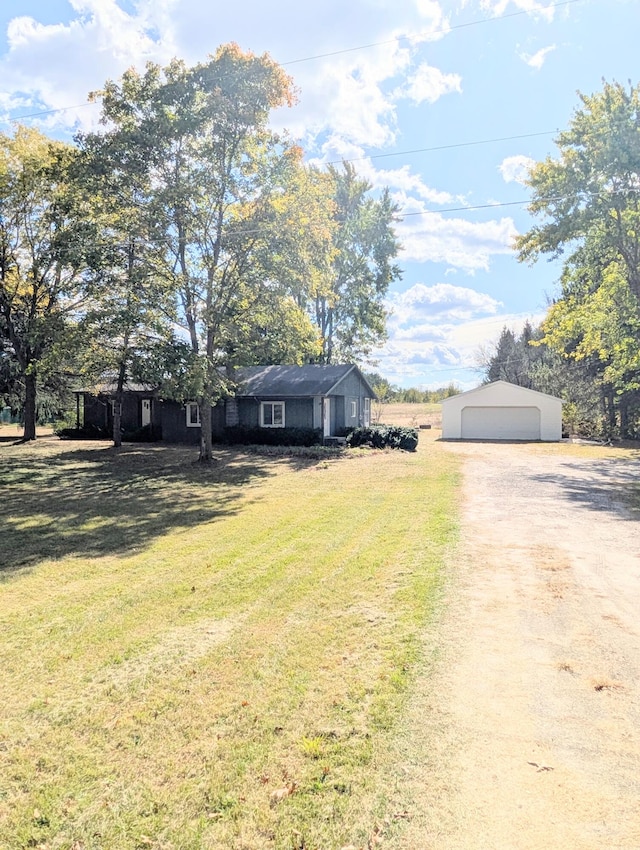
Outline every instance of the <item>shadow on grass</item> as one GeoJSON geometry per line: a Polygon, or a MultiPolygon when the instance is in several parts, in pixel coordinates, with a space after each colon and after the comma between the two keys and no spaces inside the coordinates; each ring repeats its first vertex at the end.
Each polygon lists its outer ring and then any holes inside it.
{"type": "Polygon", "coordinates": [[[609,460],[589,461],[575,461],[565,464],[566,471],[559,471],[551,473],[532,473],[529,478],[532,483],[550,484],[558,487],[566,498],[596,512],[608,511],[624,519],[636,521],[640,518],[640,458],[634,458],[629,460],[613,458],[609,460]]]}
{"type": "Polygon", "coordinates": [[[143,547],[174,529],[194,527],[236,513],[237,503],[246,485],[274,474],[274,461],[225,449],[217,452],[217,460],[211,465],[197,464],[197,451],[192,447],[145,445],[127,445],[118,450],[102,444],[67,444],[50,439],[3,450],[0,456],[0,526],[2,530],[2,545],[0,551],[0,577],[29,567],[44,559],[76,555],[84,558],[126,553],[143,547]]]}

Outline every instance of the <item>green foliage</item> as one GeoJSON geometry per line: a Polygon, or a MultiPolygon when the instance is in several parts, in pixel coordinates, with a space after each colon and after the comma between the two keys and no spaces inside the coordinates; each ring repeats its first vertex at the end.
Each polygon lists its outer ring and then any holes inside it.
{"type": "Polygon", "coordinates": [[[249,444],[280,446],[311,446],[322,443],[322,431],[318,429],[288,427],[282,428],[268,428],[239,426],[226,427],[224,431],[223,442],[232,445],[251,445],[249,444]]]}
{"type": "Polygon", "coordinates": [[[393,227],[398,208],[391,200],[387,189],[378,200],[370,196],[371,184],[358,177],[353,166],[345,161],[342,170],[329,166],[329,176],[333,185],[334,221],[332,261],[325,280],[319,281],[311,295],[311,308],[322,339],[321,363],[346,362],[361,359],[386,338],[386,315],[384,300],[390,284],[401,277],[401,269],[393,262],[400,249],[393,227]]]}
{"type": "Polygon", "coordinates": [[[0,316],[0,397],[24,410],[25,440],[34,439],[38,405],[38,392],[48,380],[50,387],[49,398],[55,398],[54,386],[62,387],[61,378],[72,352],[75,339],[69,328],[79,307],[85,282],[83,278],[85,243],[91,232],[87,210],[78,194],[72,168],[76,153],[73,147],[50,139],[36,130],[18,127],[13,136],[0,134],[0,316]]]}
{"type": "Polygon", "coordinates": [[[377,425],[368,427],[358,427],[351,431],[346,437],[347,445],[353,448],[364,446],[378,449],[395,448],[407,451],[415,451],[418,443],[418,429],[398,426],[377,425]]]}
{"type": "Polygon", "coordinates": [[[578,364],[600,393],[607,436],[630,436],[637,428],[636,400],[640,392],[638,342],[640,331],[640,121],[640,86],[626,88],[617,83],[605,83],[602,91],[590,96],[580,95],[582,108],[576,111],[568,130],[558,137],[559,158],[548,158],[531,169],[529,183],[534,193],[530,211],[545,220],[515,240],[521,260],[534,261],[545,253],[557,258],[567,252],[561,280],[562,296],[552,305],[543,326],[543,341],[558,354],[578,364]]]}

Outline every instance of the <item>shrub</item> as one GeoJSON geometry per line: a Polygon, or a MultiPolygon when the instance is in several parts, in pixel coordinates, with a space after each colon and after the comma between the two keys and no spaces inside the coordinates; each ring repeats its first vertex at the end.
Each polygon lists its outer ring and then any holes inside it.
{"type": "Polygon", "coordinates": [[[415,451],[418,443],[418,431],[414,428],[379,425],[377,426],[355,428],[346,438],[347,443],[350,447],[369,446],[373,448],[396,448],[408,451],[415,451]]]}
{"type": "Polygon", "coordinates": [[[222,442],[233,445],[310,446],[322,444],[322,433],[321,429],[299,428],[268,428],[239,426],[225,427],[222,442]]]}
{"type": "Polygon", "coordinates": [[[161,432],[151,424],[129,431],[124,431],[122,438],[124,442],[154,442],[162,439],[161,432]]]}
{"type": "Polygon", "coordinates": [[[112,438],[111,430],[104,427],[88,424],[78,428],[74,427],[57,427],[54,432],[60,439],[66,439],[71,440],[75,439],[80,440],[92,439],[107,440],[112,438]]]}

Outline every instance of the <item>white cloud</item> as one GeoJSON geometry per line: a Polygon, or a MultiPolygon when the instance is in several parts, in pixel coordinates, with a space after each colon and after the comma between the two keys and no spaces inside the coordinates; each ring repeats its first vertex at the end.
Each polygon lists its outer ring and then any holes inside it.
{"type": "Polygon", "coordinates": [[[555,12],[554,4],[550,3],[543,3],[538,0],[481,0],[480,6],[484,10],[497,17],[504,15],[512,7],[517,11],[526,12],[537,18],[541,18],[549,22],[553,21],[555,12]]]}
{"type": "Polygon", "coordinates": [[[524,155],[517,155],[505,158],[498,168],[503,178],[506,183],[516,182],[525,185],[530,170],[537,162],[533,159],[524,155]]]}
{"type": "Polygon", "coordinates": [[[72,5],[79,15],[68,24],[44,25],[29,17],[18,17],[10,21],[7,28],[8,51],[0,63],[4,89],[14,92],[12,107],[19,105],[32,108],[65,110],[52,118],[48,123],[88,126],[97,119],[98,106],[85,106],[80,109],[71,108],[86,101],[89,90],[101,87],[106,79],[119,76],[125,68],[134,64],[140,66],[148,59],[169,60],[168,45],[160,45],[147,30],[145,20],[128,15],[112,0],[73,0],[72,5]]]}
{"type": "Polygon", "coordinates": [[[399,330],[404,326],[409,326],[413,329],[426,321],[450,322],[470,319],[474,315],[495,314],[502,304],[489,295],[470,288],[457,286],[449,283],[439,283],[429,286],[419,282],[402,293],[393,295],[388,301],[391,314],[390,325],[399,330]]]}
{"type": "Polygon", "coordinates": [[[488,270],[491,256],[511,254],[513,250],[513,241],[517,233],[513,220],[509,217],[481,222],[474,222],[455,217],[449,217],[437,212],[430,213],[421,200],[395,192],[393,196],[405,217],[395,226],[402,246],[401,257],[406,261],[443,263],[471,274],[479,269],[488,270]]]}
{"type": "MultiPolygon", "coordinates": [[[[453,381],[465,389],[480,384],[480,350],[490,349],[496,342],[503,327],[509,327],[516,333],[520,333],[526,321],[536,325],[543,319],[542,315],[504,313],[496,312],[492,315],[474,317],[460,322],[446,321],[418,324],[412,327],[392,328],[388,343],[375,354],[378,370],[393,383],[403,386],[438,387],[453,381]],[[469,372],[478,372],[477,380],[470,379],[469,372]]],[[[481,299],[491,297],[476,293],[481,299]]]]}
{"type": "MultiPolygon", "coordinates": [[[[45,25],[25,16],[11,20],[7,35],[9,49],[0,60],[3,84],[5,108],[21,104],[31,111],[62,108],[85,102],[88,91],[101,88],[106,79],[117,79],[127,67],[141,68],[148,59],[164,64],[177,54],[189,63],[201,61],[221,43],[231,40],[240,40],[242,48],[261,53],[267,49],[277,61],[286,63],[301,94],[298,107],[277,114],[277,127],[289,127],[293,135],[310,148],[317,136],[334,133],[355,144],[384,147],[396,140],[396,91],[401,78],[409,74],[416,44],[443,37],[449,24],[438,0],[397,0],[393,5],[373,0],[354,0],[346,6],[339,0],[326,0],[322,15],[314,16],[311,26],[308,7],[294,0],[279,0],[275,8],[252,0],[241,0],[236,4],[204,4],[199,0],[140,0],[126,4],[127,11],[114,0],[69,0],[76,15],[66,24],[45,25]]],[[[60,112],[54,119],[60,127],[89,126],[98,118],[98,106],[60,112]]]]}
{"type": "Polygon", "coordinates": [[[556,49],[556,44],[551,45],[537,51],[535,54],[519,53],[520,58],[529,66],[537,70],[540,70],[544,64],[547,56],[556,49]]]}
{"type": "Polygon", "coordinates": [[[418,105],[424,102],[434,103],[443,95],[454,92],[462,93],[462,79],[460,75],[453,73],[446,74],[437,68],[423,62],[415,72],[408,77],[407,82],[398,92],[398,96],[404,97],[411,100],[418,105]]]}

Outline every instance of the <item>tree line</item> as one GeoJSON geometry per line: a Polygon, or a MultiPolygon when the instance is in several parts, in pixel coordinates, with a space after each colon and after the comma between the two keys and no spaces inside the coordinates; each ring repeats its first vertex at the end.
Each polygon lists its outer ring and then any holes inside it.
{"type": "Polygon", "coordinates": [[[567,130],[557,138],[558,156],[548,157],[531,168],[528,183],[532,191],[531,213],[541,221],[515,240],[520,261],[533,263],[545,256],[563,258],[559,296],[549,305],[545,319],[537,329],[527,325],[519,336],[505,328],[493,351],[484,354],[485,380],[501,379],[564,397],[567,426],[582,433],[608,438],[640,438],[640,86],[604,82],[602,90],[590,96],[580,95],[580,103],[567,130]]]}
{"type": "Polygon", "coordinates": [[[386,189],[374,197],[371,185],[348,164],[321,169],[304,164],[302,148],[269,127],[270,113],[294,102],[293,81],[267,56],[254,56],[229,43],[205,61],[192,67],[177,59],[164,68],[150,62],[142,73],[131,69],[90,96],[101,103],[100,131],[78,134],[71,145],[24,127],[0,136],[0,400],[24,411],[24,441],[35,439],[38,404],[55,405],[70,385],[111,383],[114,393],[114,442],[119,445],[121,397],[129,380],[159,385],[166,398],[198,400],[202,414],[200,460],[211,459],[211,406],[232,390],[235,368],[260,363],[327,363],[360,360],[386,337],[385,294],[401,273],[395,261],[400,248],[393,229],[397,211],[386,189]]]}

